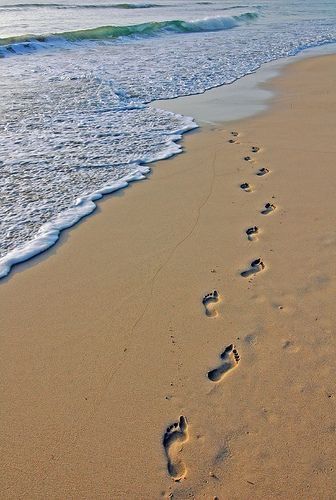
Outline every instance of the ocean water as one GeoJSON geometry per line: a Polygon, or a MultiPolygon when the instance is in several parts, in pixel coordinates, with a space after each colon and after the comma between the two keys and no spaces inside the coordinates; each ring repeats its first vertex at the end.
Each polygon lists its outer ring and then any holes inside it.
{"type": "Polygon", "coordinates": [[[14,264],[37,254],[56,242],[61,230],[72,225],[95,208],[95,201],[103,195],[126,186],[129,182],[145,178],[151,162],[178,153],[180,134],[197,126],[193,119],[149,107],[150,101],[199,93],[219,85],[231,83],[258,69],[265,62],[297,54],[307,48],[336,42],[336,0],[268,0],[244,1],[216,0],[206,1],[176,0],[124,3],[108,0],[46,0],[34,1],[0,0],[0,179],[0,277],[5,276],[14,264]]]}

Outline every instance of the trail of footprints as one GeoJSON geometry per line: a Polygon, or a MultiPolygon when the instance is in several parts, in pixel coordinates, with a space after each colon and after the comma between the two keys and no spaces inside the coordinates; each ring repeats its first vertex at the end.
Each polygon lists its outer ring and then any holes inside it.
{"type": "MultiPolygon", "coordinates": [[[[170,425],[166,430],[163,437],[163,445],[167,460],[167,465],[168,473],[174,481],[179,481],[186,477],[187,470],[186,466],[180,454],[183,450],[183,446],[189,439],[189,428],[186,416],[180,416],[178,421],[170,425]]],[[[214,383],[220,383],[226,376],[237,368],[240,361],[240,356],[237,349],[234,344],[230,344],[224,350],[220,356],[221,362],[218,366],[207,373],[208,379],[214,383]]],[[[214,318],[218,316],[217,306],[221,299],[219,292],[215,290],[203,296],[202,303],[207,317],[214,318]]],[[[251,261],[247,269],[240,273],[241,277],[245,278],[249,278],[263,271],[266,267],[261,258],[258,258],[251,261]]],[[[260,232],[259,226],[255,225],[244,230],[249,241],[256,241],[260,232]]],[[[268,215],[272,213],[276,210],[276,205],[268,201],[260,211],[261,215],[268,215]]],[[[238,131],[231,131],[231,137],[228,142],[231,144],[240,144],[238,131]]],[[[256,176],[262,177],[270,173],[269,169],[265,167],[260,167],[256,172],[256,176]]],[[[239,185],[242,190],[248,193],[253,191],[252,187],[248,182],[244,182],[239,185]]],[[[254,155],[261,151],[258,146],[252,146],[249,151],[254,155]]],[[[243,157],[244,161],[255,163],[253,156],[247,155],[243,157]]]]}
{"type": "MultiPolygon", "coordinates": [[[[263,271],[266,267],[264,263],[261,258],[252,260],[248,268],[240,273],[241,277],[247,278],[251,277],[263,271]]],[[[260,228],[256,225],[250,227],[245,230],[246,235],[248,240],[252,242],[258,240],[258,236],[260,235],[260,228]]],[[[275,204],[271,202],[267,202],[260,210],[260,214],[264,215],[268,215],[273,213],[276,209],[275,204]]],[[[250,152],[253,156],[249,155],[244,156],[243,159],[245,161],[255,163],[254,155],[255,155],[261,151],[260,147],[254,145],[250,147],[250,152]]],[[[266,167],[259,167],[255,174],[256,176],[261,177],[269,174],[270,170],[266,167]]],[[[254,190],[252,186],[247,182],[243,182],[240,187],[244,192],[250,193],[254,190]]],[[[239,135],[237,131],[232,131],[231,136],[235,138],[234,140],[230,139],[228,143],[236,143],[239,135]]]]}

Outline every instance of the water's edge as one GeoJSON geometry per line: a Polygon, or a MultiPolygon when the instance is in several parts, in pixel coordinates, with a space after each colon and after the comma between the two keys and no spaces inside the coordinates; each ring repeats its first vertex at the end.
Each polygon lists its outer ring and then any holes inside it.
{"type": "Polygon", "coordinates": [[[94,212],[97,207],[96,202],[104,196],[115,192],[125,188],[132,182],[146,179],[151,170],[148,164],[169,158],[183,151],[182,146],[177,142],[181,140],[183,134],[199,127],[192,118],[186,118],[185,126],[180,130],[176,131],[170,135],[171,147],[144,164],[138,164],[135,170],[116,181],[115,180],[90,194],[81,197],[77,199],[74,206],[59,214],[52,222],[48,222],[42,225],[36,237],[22,246],[9,252],[4,257],[0,258],[0,280],[8,275],[14,266],[31,259],[51,248],[59,240],[61,232],[74,226],[81,220],[94,212]]]}
{"type": "MultiPolygon", "coordinates": [[[[177,143],[185,133],[199,127],[239,120],[264,112],[268,107],[270,99],[274,96],[272,91],[260,87],[265,83],[278,76],[282,69],[289,64],[303,59],[336,53],[336,43],[329,45],[308,49],[295,56],[288,57],[263,64],[256,72],[245,76],[231,84],[226,84],[208,90],[201,94],[166,100],[154,101],[149,105],[155,108],[162,109],[187,117],[187,123],[183,130],[176,131],[171,137],[171,142],[175,145],[174,151],[152,160],[148,164],[170,158],[182,152],[182,146],[177,143]]],[[[53,221],[42,226],[40,233],[36,238],[20,248],[10,252],[0,260],[0,279],[8,276],[13,267],[25,262],[41,254],[56,244],[64,230],[72,228],[81,220],[95,211],[98,200],[107,195],[128,187],[131,182],[146,179],[151,170],[149,165],[138,165],[136,170],[124,177],[107,185],[91,194],[78,199],[74,207],[61,214],[53,221]]]]}
{"type": "Polygon", "coordinates": [[[219,124],[244,119],[266,111],[271,103],[271,100],[274,96],[274,92],[268,88],[264,88],[263,84],[269,82],[280,74],[282,70],[290,64],[298,62],[304,59],[336,53],[336,42],[307,49],[295,55],[278,59],[262,64],[255,72],[248,74],[232,83],[218,86],[210,89],[201,94],[197,94],[168,99],[155,100],[150,103],[151,107],[187,116],[191,116],[199,126],[219,124]]]}

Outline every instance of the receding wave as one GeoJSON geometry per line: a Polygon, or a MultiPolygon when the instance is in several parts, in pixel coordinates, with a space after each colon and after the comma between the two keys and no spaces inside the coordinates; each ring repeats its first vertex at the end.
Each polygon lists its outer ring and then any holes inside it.
{"type": "Polygon", "coordinates": [[[190,21],[175,20],[158,22],[151,22],[134,25],[118,26],[105,26],[89,29],[57,33],[41,35],[30,34],[10,37],[0,39],[0,58],[10,54],[19,54],[37,49],[41,46],[49,45],[56,46],[65,42],[100,41],[117,39],[123,37],[132,37],[137,38],[168,34],[208,32],[220,31],[230,29],[238,26],[244,23],[254,21],[259,15],[254,12],[247,12],[236,16],[220,16],[190,21]]]}
{"type": "Polygon", "coordinates": [[[151,3],[129,3],[107,4],[73,4],[51,3],[19,3],[15,4],[10,4],[0,5],[0,11],[7,10],[14,11],[12,10],[31,9],[41,8],[56,9],[109,9],[113,8],[118,9],[143,9],[159,7],[166,7],[166,5],[151,3]]]}

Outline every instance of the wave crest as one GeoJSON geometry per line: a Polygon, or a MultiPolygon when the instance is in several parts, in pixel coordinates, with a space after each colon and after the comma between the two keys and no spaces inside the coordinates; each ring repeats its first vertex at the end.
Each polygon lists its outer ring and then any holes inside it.
{"type": "Polygon", "coordinates": [[[248,12],[234,16],[219,16],[189,21],[177,20],[144,23],[135,25],[117,26],[105,26],[82,30],[41,35],[30,34],[10,37],[0,39],[0,56],[4,57],[9,55],[20,54],[38,49],[40,47],[44,47],[61,45],[67,42],[98,41],[111,40],[123,37],[133,37],[138,38],[168,34],[189,33],[222,31],[236,27],[244,23],[254,21],[258,16],[257,12],[248,12]]]}

